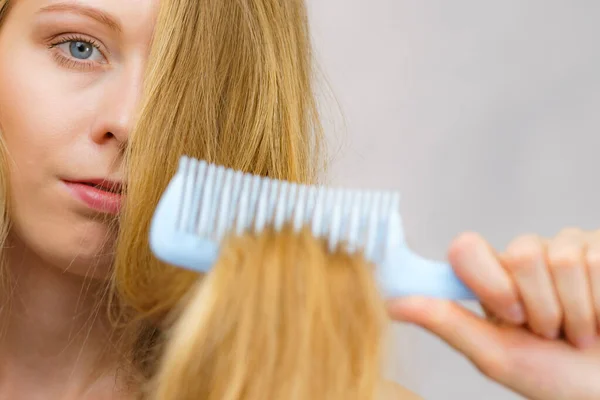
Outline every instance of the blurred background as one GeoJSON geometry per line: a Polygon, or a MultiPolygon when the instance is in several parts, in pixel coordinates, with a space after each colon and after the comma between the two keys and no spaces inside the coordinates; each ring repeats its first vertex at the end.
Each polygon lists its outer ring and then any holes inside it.
{"type": "MultiPolygon", "coordinates": [[[[332,164],[328,176],[329,182],[360,188],[393,188],[402,191],[402,211],[409,245],[427,257],[443,259],[452,237],[465,230],[481,231],[497,248],[503,248],[516,235],[532,232],[553,236],[560,228],[574,225],[587,229],[600,229],[600,189],[597,178],[600,167],[600,47],[597,39],[600,35],[600,2],[589,0],[507,0],[497,1],[461,0],[308,0],[317,60],[338,103],[324,99],[322,106],[329,138],[332,164]]],[[[428,400],[510,400],[521,398],[486,380],[459,355],[428,334],[412,327],[400,326],[395,331],[396,344],[392,377],[428,400]]]]}

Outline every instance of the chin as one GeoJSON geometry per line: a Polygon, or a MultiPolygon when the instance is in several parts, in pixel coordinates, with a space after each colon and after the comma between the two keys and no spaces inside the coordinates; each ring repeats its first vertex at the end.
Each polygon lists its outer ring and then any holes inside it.
{"type": "Polygon", "coordinates": [[[64,240],[63,247],[53,247],[47,251],[44,258],[52,263],[54,267],[58,268],[69,274],[90,278],[99,279],[108,279],[114,260],[114,252],[116,240],[116,234],[103,229],[91,230],[79,235],[67,236],[64,240]],[[57,252],[57,248],[62,250],[57,252]]]}
{"type": "Polygon", "coordinates": [[[84,224],[63,224],[53,227],[43,224],[37,224],[37,229],[15,229],[10,233],[13,250],[22,254],[20,258],[43,267],[54,268],[69,275],[102,280],[109,278],[114,260],[114,252],[117,234],[116,230],[99,221],[89,221],[84,224]]]}
{"type": "Polygon", "coordinates": [[[82,260],[81,264],[76,261],[73,266],[66,271],[69,275],[100,282],[101,281],[109,281],[111,274],[112,260],[82,260]]]}
{"type": "Polygon", "coordinates": [[[97,253],[86,254],[83,252],[71,251],[73,252],[64,252],[64,254],[48,254],[46,259],[51,262],[52,266],[59,269],[63,272],[71,275],[86,278],[91,278],[95,280],[109,280],[111,270],[114,262],[114,255],[110,253],[99,254],[97,253]]]}

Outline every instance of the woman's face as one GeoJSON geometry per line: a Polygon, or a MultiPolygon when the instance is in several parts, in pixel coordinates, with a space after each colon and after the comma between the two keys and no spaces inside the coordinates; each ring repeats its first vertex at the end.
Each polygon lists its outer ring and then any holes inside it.
{"type": "Polygon", "coordinates": [[[123,183],[122,150],[127,141],[141,94],[142,81],[156,15],[159,0],[11,0],[12,7],[0,29],[0,130],[8,151],[10,178],[10,216],[12,221],[11,240],[42,261],[80,275],[105,276],[112,259],[111,253],[115,237],[114,220],[122,201],[119,191],[123,183]]]}

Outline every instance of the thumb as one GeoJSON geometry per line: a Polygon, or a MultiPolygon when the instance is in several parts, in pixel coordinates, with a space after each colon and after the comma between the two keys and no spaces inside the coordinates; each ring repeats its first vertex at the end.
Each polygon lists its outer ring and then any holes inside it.
{"type": "Polygon", "coordinates": [[[488,322],[453,301],[416,297],[390,300],[387,304],[388,313],[393,320],[406,322],[418,325],[437,336],[471,360],[480,371],[492,379],[501,380],[508,371],[508,361],[501,337],[500,328],[488,322]]]}

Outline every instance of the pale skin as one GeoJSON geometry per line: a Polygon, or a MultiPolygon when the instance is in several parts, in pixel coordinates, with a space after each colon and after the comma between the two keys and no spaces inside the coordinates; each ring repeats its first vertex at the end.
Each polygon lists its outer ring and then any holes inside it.
{"type": "MultiPolygon", "coordinates": [[[[17,282],[11,288],[12,307],[0,310],[0,319],[5,330],[0,345],[0,399],[119,399],[131,397],[115,377],[121,354],[109,341],[110,328],[103,314],[93,312],[111,264],[115,233],[109,218],[77,199],[66,189],[63,181],[94,178],[118,181],[123,178],[121,149],[127,142],[141,94],[142,81],[159,0],[13,0],[13,6],[0,30],[0,128],[9,153],[12,225],[7,246],[8,269],[17,282]]],[[[599,278],[585,270],[593,264],[576,257],[585,242],[587,248],[597,248],[598,235],[578,235],[528,244],[526,256],[506,257],[503,264],[482,239],[473,235],[462,236],[451,248],[450,257],[461,277],[475,290],[489,310],[503,317],[516,300],[524,304],[525,317],[516,324],[529,323],[525,328],[504,326],[480,320],[452,304],[414,299],[390,303],[390,314],[398,319],[418,323],[441,336],[461,351],[493,379],[534,399],[583,399],[600,397],[600,391],[589,378],[600,369],[597,346],[586,338],[595,337],[600,293],[599,278]],[[570,341],[586,345],[586,349],[577,349],[563,340],[538,338],[536,332],[557,332],[563,326],[570,341]],[[560,267],[531,260],[551,252],[563,255],[556,259],[571,261],[560,267]],[[549,386],[532,384],[546,377],[549,386]],[[466,344],[461,333],[471,336],[466,344]]],[[[410,399],[414,396],[401,389],[396,397],[410,399]]]]}

